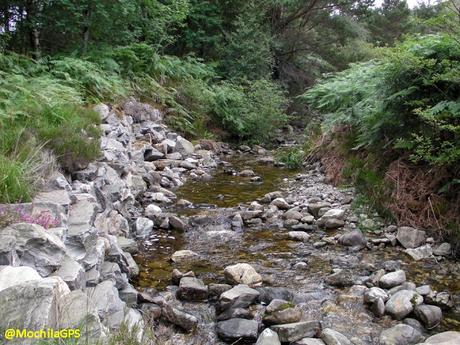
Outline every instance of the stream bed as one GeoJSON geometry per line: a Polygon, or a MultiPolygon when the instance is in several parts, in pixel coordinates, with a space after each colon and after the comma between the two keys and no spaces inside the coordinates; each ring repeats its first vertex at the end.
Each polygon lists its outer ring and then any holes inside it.
{"type": "MultiPolygon", "coordinates": [[[[287,288],[297,292],[299,304],[303,302],[303,313],[310,318],[321,318],[326,325],[333,325],[336,330],[352,335],[358,344],[374,344],[378,333],[394,324],[394,320],[383,318],[379,320],[372,318],[361,301],[357,299],[352,290],[329,287],[324,279],[337,267],[349,269],[358,277],[368,274],[366,267],[380,267],[384,261],[397,260],[407,275],[407,280],[420,285],[429,284],[438,291],[450,291],[458,308],[460,299],[460,268],[457,262],[448,259],[415,261],[409,257],[398,247],[380,246],[355,252],[341,245],[329,245],[319,248],[313,244],[326,235],[330,237],[343,230],[314,231],[311,241],[304,242],[291,239],[288,235],[289,231],[282,222],[254,223],[237,230],[231,226],[235,212],[242,212],[258,206],[250,203],[259,199],[269,192],[280,191],[289,198],[302,202],[316,194],[346,199],[353,195],[353,190],[340,190],[325,183],[323,178],[317,174],[303,175],[298,171],[262,164],[255,157],[237,156],[224,159],[228,162],[220,165],[213,173],[212,178],[204,181],[190,179],[181,187],[175,191],[178,199],[185,199],[193,203],[186,207],[173,204],[166,211],[188,219],[190,226],[186,232],[171,230],[156,230],[153,235],[142,242],[135,259],[141,269],[135,284],[138,288],[154,288],[161,291],[170,289],[172,272],[175,267],[184,272],[191,270],[206,283],[225,283],[223,271],[226,266],[243,262],[251,264],[264,279],[264,285],[287,288]],[[186,263],[173,263],[170,259],[173,252],[185,249],[191,250],[200,255],[200,260],[186,263]],[[233,172],[251,169],[262,180],[256,183],[248,177],[239,176],[233,172]],[[350,318],[359,326],[350,327],[350,318]],[[305,263],[299,269],[299,262],[305,263]]],[[[460,330],[460,314],[457,307],[445,313],[441,325],[436,328],[434,333],[446,330],[460,330]]],[[[371,239],[379,236],[366,232],[365,236],[371,239]]]]}

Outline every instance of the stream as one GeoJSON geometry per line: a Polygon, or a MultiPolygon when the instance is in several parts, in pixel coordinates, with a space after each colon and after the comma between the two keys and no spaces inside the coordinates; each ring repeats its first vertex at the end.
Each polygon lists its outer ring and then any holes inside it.
{"type": "MultiPolygon", "coordinates": [[[[322,174],[317,171],[303,172],[260,163],[257,156],[222,156],[223,161],[207,181],[190,179],[181,187],[174,191],[179,199],[185,199],[192,203],[187,206],[171,205],[166,211],[188,219],[190,226],[186,232],[171,230],[157,230],[140,244],[140,250],[135,259],[140,268],[140,274],[134,283],[139,289],[153,288],[159,291],[175,291],[171,284],[171,275],[174,267],[183,272],[191,270],[206,283],[225,283],[223,271],[226,266],[242,262],[251,264],[264,279],[264,286],[282,287],[295,291],[295,302],[301,306],[305,319],[322,319],[323,323],[347,335],[358,344],[373,344],[382,330],[394,325],[395,321],[387,317],[375,319],[363,304],[356,285],[349,288],[330,287],[324,280],[335,268],[349,269],[358,285],[361,277],[368,275],[385,261],[396,260],[407,275],[407,280],[419,285],[429,284],[438,291],[450,291],[458,307],[460,299],[460,271],[458,263],[449,259],[416,261],[407,256],[399,247],[374,245],[371,249],[356,251],[340,245],[317,245],[325,238],[329,238],[343,231],[343,229],[310,232],[311,239],[305,242],[293,240],[288,235],[290,230],[283,225],[283,221],[248,222],[242,229],[236,230],[231,226],[235,213],[256,209],[261,206],[254,202],[270,192],[281,191],[285,197],[299,204],[319,195],[324,199],[351,209],[352,189],[339,189],[325,183],[322,174]],[[200,258],[197,262],[173,263],[170,258],[175,251],[185,249],[198,253],[200,258]],[[251,169],[262,181],[255,182],[249,177],[237,176],[235,172],[251,169]]],[[[444,313],[444,320],[432,333],[436,333],[446,330],[460,330],[460,312],[454,308],[444,313]]],[[[210,338],[211,326],[198,331],[203,342],[221,344],[214,338],[210,338]]],[[[201,303],[187,303],[185,306],[206,318],[210,312],[207,308],[200,309],[201,303]]],[[[382,237],[380,233],[366,232],[365,236],[369,239],[382,237]]],[[[183,340],[184,343],[200,343],[183,340]]]]}

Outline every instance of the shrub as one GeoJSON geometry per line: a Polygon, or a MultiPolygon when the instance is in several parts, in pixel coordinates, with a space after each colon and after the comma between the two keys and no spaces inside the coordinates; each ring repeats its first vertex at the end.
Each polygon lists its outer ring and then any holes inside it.
{"type": "Polygon", "coordinates": [[[287,168],[292,169],[296,169],[301,167],[305,157],[305,152],[299,147],[293,147],[291,148],[287,148],[278,150],[276,157],[279,162],[284,163],[287,168]]]}

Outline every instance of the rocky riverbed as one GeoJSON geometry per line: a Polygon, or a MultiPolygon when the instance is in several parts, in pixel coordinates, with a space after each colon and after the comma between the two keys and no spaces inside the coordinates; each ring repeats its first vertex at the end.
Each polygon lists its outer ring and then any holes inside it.
{"type": "Polygon", "coordinates": [[[288,170],[274,162],[273,153],[261,147],[234,147],[209,141],[193,144],[164,125],[161,111],[130,99],[119,113],[104,104],[96,107],[102,119],[101,159],[68,176],[58,173],[51,177],[47,187],[29,204],[3,206],[3,213],[21,213],[23,223],[13,222],[0,231],[0,330],[13,327],[31,329],[80,327],[84,319],[85,336],[95,342],[107,338],[125,324],[150,344],[282,344],[393,344],[460,344],[460,265],[451,258],[451,248],[421,229],[386,224],[376,215],[367,213],[364,207],[355,207],[353,188],[334,188],[326,182],[320,165],[313,164],[300,171],[288,170]]]}

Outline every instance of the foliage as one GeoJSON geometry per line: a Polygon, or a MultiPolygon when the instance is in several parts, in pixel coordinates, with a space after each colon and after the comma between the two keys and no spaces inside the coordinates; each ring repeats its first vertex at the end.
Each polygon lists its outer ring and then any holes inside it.
{"type": "Polygon", "coordinates": [[[284,163],[287,168],[292,169],[297,169],[301,167],[304,161],[305,155],[305,153],[301,147],[290,147],[292,148],[288,148],[280,149],[277,151],[276,158],[279,162],[284,163]]]}
{"type": "Polygon", "coordinates": [[[382,59],[355,65],[351,68],[317,85],[305,94],[304,98],[320,111],[327,114],[325,123],[329,129],[334,125],[350,126],[359,132],[355,142],[355,148],[390,148],[407,152],[414,162],[424,162],[434,165],[457,165],[460,160],[460,125],[458,121],[460,108],[460,80],[458,76],[460,72],[460,45],[448,36],[428,36],[413,38],[388,51],[382,59]]]}
{"type": "Polygon", "coordinates": [[[262,79],[240,85],[229,82],[223,82],[215,86],[212,90],[212,96],[210,99],[210,108],[212,113],[220,124],[234,136],[243,140],[255,142],[266,142],[270,140],[274,133],[274,129],[284,124],[287,119],[284,111],[287,101],[281,89],[275,84],[269,81],[262,79]]]}

